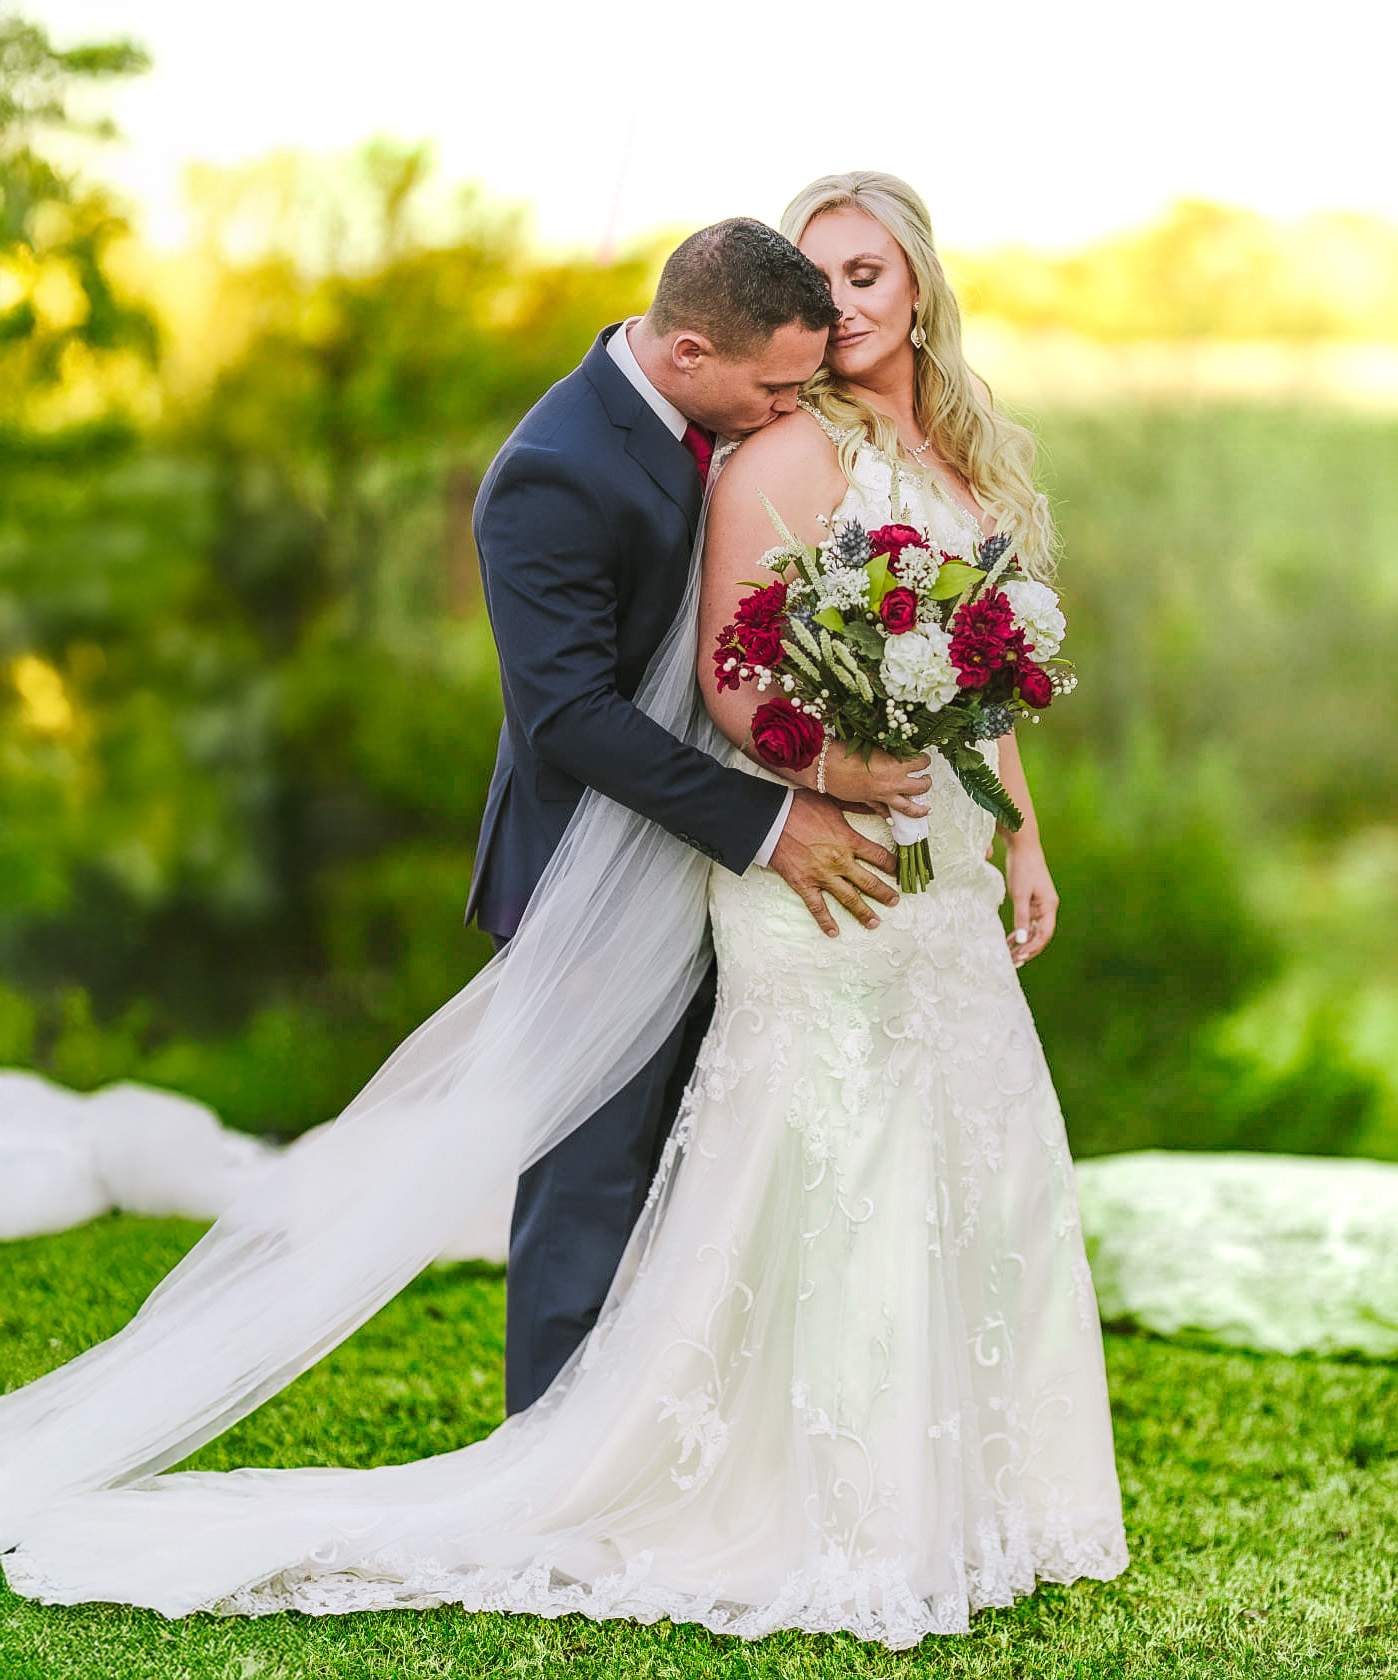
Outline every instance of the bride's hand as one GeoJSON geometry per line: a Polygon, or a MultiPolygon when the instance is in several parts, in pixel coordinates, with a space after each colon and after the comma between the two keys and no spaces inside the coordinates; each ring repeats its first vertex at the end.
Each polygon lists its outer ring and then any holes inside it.
{"type": "Polygon", "coordinates": [[[1008,892],[1014,909],[1013,931],[1007,936],[1007,944],[1016,967],[1021,966],[1044,949],[1054,933],[1059,900],[1038,837],[1022,831],[1007,838],[1005,875],[1008,892]]]}
{"type": "MultiPolygon", "coordinates": [[[[867,765],[859,748],[832,739],[826,755],[825,784],[827,793],[845,808],[873,810],[885,815],[891,809],[916,818],[927,814],[926,798],[930,777],[930,760],[926,754],[901,762],[880,749],[873,752],[867,765]]],[[[814,787],[814,772],[802,780],[814,787]]]]}

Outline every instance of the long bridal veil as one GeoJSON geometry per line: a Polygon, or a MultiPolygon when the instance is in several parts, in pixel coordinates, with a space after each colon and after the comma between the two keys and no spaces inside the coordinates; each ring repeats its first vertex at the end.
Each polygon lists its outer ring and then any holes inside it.
{"type": "MultiPolygon", "coordinates": [[[[655,1053],[686,1007],[707,963],[707,860],[649,821],[589,790],[508,948],[399,1047],[339,1118],[302,1137],[221,1217],[117,1335],[0,1401],[0,1549],[21,1539],[27,1518],[61,1497],[121,1483],[169,1467],[256,1407],[350,1334],[427,1265],[474,1212],[590,1115],[655,1053]]],[[[695,674],[700,530],[682,608],[636,699],[642,710],[669,732],[717,755],[722,744],[700,701],[695,674]]]]}

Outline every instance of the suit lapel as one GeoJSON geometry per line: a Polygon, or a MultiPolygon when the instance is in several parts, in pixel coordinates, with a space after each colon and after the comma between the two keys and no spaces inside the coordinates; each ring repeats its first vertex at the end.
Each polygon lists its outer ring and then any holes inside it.
{"type": "Polygon", "coordinates": [[[601,333],[582,363],[583,371],[596,389],[613,424],[627,433],[626,451],[643,468],[660,490],[685,513],[691,536],[696,532],[703,494],[693,456],[668,429],[621,372],[606,349],[606,342],[615,328],[601,333]]]}
{"type": "Polygon", "coordinates": [[[684,511],[692,538],[696,531],[703,495],[695,460],[683,444],[676,439],[647,405],[641,403],[642,414],[631,431],[627,447],[629,453],[646,471],[663,492],[684,511]]]}

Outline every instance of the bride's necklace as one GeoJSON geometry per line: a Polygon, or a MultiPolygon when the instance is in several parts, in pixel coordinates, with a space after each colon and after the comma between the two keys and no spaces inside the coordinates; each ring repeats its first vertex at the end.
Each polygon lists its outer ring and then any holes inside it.
{"type": "Polygon", "coordinates": [[[906,444],[901,446],[925,474],[935,496],[948,507],[952,514],[967,527],[979,531],[979,524],[948,490],[941,480],[940,474],[923,460],[923,455],[930,448],[931,440],[929,433],[920,445],[915,448],[906,444]]]}

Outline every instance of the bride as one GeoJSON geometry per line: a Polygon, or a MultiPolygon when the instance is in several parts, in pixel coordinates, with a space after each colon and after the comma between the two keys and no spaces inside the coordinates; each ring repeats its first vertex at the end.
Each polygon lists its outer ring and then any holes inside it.
{"type": "MultiPolygon", "coordinates": [[[[120,1336],[0,1403],[5,1572],[16,1591],[53,1603],[118,1600],[176,1615],[431,1606],[690,1622],[750,1639],[784,1628],[848,1632],[896,1648],[967,1628],[970,1613],[1032,1591],[1037,1580],[1111,1579],[1127,1565],[1102,1353],[1062,1118],[1015,970],[1052,936],[1054,898],[1011,736],[983,748],[1027,818],[1008,846],[1008,876],[1023,925],[1007,943],[996,914],[1004,883],[986,857],[993,826],[934,753],[929,801],[935,880],[857,938],[828,939],[770,869],[730,876],[636,818],[589,796],[508,954],[410,1040],[350,1108],[212,1230],[120,1336]],[[475,1446],[398,1467],[156,1474],[279,1388],[399,1288],[461,1217],[461,1183],[496,1184],[635,1068],[694,987],[708,911],[718,963],[717,1009],[647,1203],[598,1324],[543,1397],[475,1446]],[[620,995],[597,1001],[602,972],[620,995]]],[[[961,555],[997,525],[1033,574],[1050,565],[1053,530],[1031,483],[1032,447],[965,367],[956,311],[919,197],[894,177],[863,172],[815,181],[788,208],[782,229],[825,273],[842,316],[800,410],[754,435],[724,465],[709,502],[695,645],[695,592],[642,697],[653,717],[720,750],[744,767],[752,700],[714,688],[708,649],[773,540],[759,489],[807,541],[848,517],[872,527],[903,517],[961,555]],[[712,722],[694,706],[695,657],[712,722]]],[[[830,755],[826,781],[867,837],[887,842],[861,759],[830,755]]]]}

